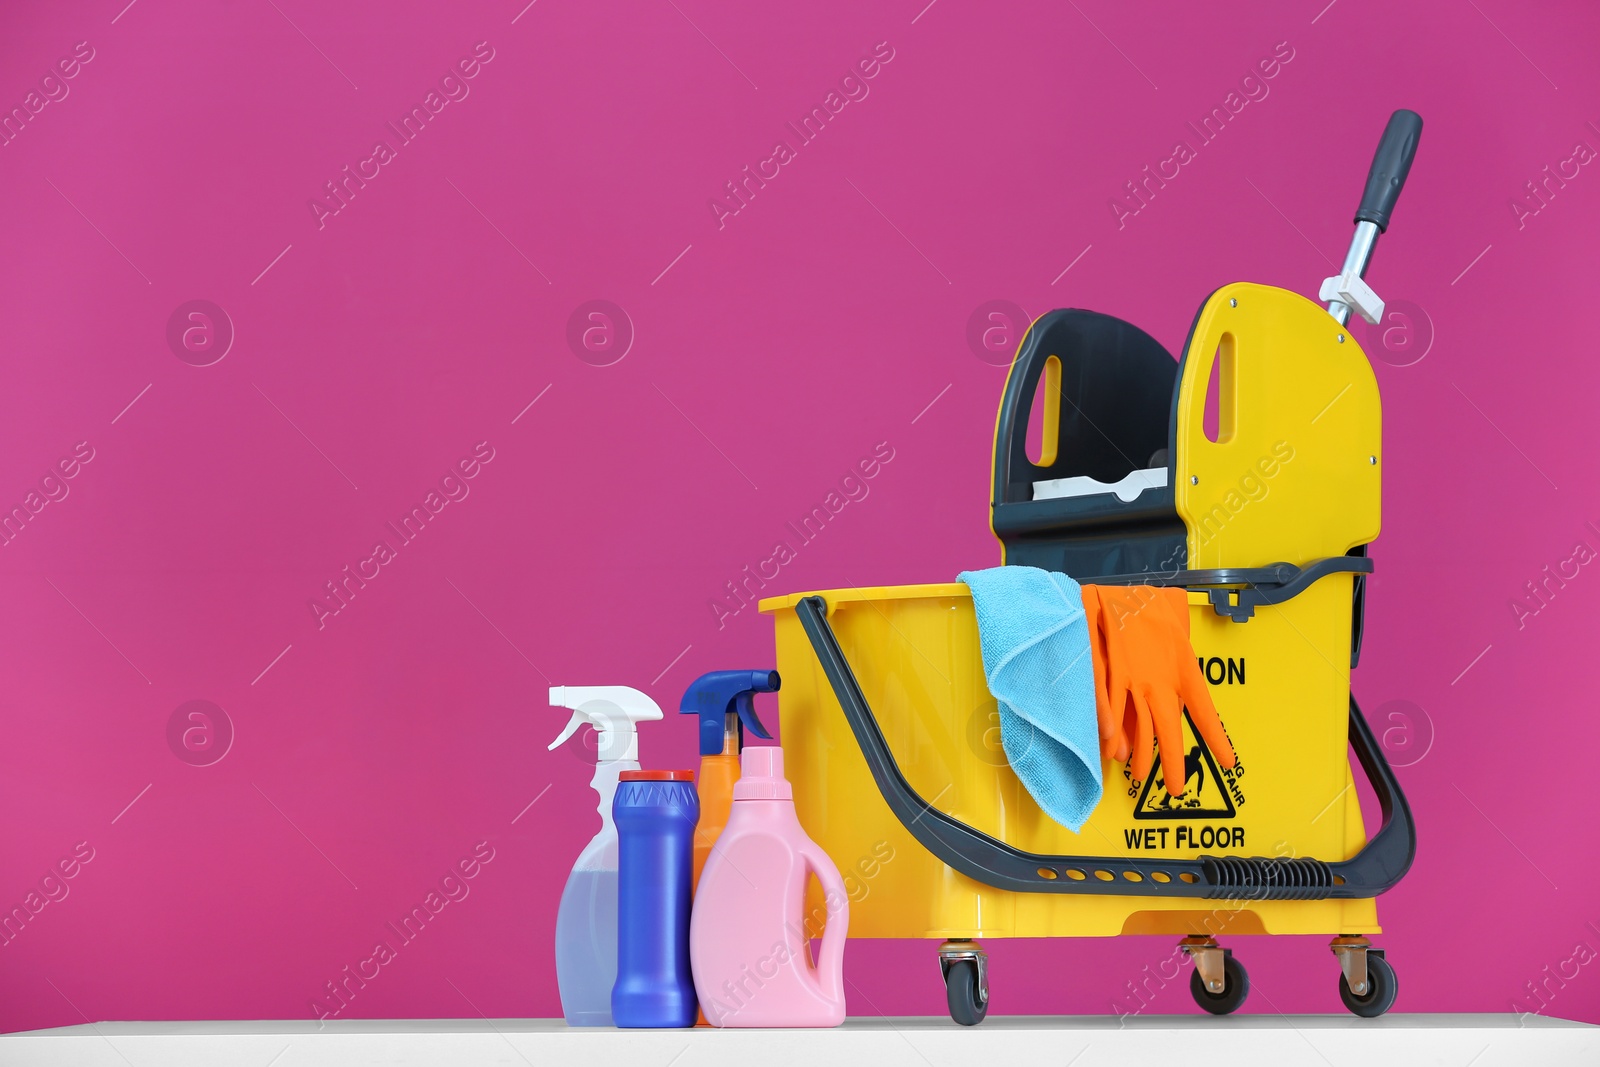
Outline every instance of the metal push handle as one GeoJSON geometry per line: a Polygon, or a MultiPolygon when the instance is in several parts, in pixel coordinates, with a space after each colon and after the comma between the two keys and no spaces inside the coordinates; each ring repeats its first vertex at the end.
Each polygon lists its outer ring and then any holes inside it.
{"type": "Polygon", "coordinates": [[[1340,274],[1324,281],[1319,297],[1328,300],[1327,310],[1342,326],[1347,323],[1352,309],[1359,311],[1368,322],[1376,324],[1382,316],[1383,302],[1363,281],[1378,235],[1386,231],[1395,206],[1411,168],[1419,143],[1423,122],[1418,113],[1401,108],[1392,114],[1373,159],[1361,201],[1354,218],[1357,229],[1340,274]]]}
{"type": "Polygon", "coordinates": [[[797,603],[796,614],[888,807],[916,840],[951,869],[984,884],[1007,891],[1132,896],[1177,896],[1225,900],[1369,898],[1391,889],[1407,871],[1415,855],[1415,828],[1402,790],[1352,696],[1348,737],[1379,801],[1382,818],[1380,829],[1352,859],[1330,863],[1311,858],[1206,856],[1195,859],[1149,859],[1142,857],[1043,855],[1022,851],[937,809],[916,793],[901,771],[827,619],[827,603],[815,594],[797,603]]]}

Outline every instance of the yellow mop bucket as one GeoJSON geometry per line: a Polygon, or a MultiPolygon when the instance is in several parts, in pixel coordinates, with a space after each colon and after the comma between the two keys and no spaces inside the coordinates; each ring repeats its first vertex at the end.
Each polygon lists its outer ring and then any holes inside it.
{"type": "Polygon", "coordinates": [[[1138,327],[1092,311],[1054,310],[1031,325],[1010,371],[997,420],[990,520],[1005,562],[1062,571],[1085,583],[1186,587],[1193,645],[1239,761],[1224,770],[1184,717],[1184,792],[1170,796],[1157,771],[1141,782],[1112,760],[1103,763],[1104,797],[1079,834],[1045,816],[1011,770],[1000,744],[998,709],[986,686],[973,603],[964,584],[831,590],[767,599],[759,607],[775,619],[785,763],[803,824],[848,878],[852,936],[938,938],[952,1017],[970,1026],[987,1012],[987,964],[977,938],[1177,934],[1194,962],[1194,998],[1214,1014],[1235,1010],[1248,992],[1248,975],[1216,939],[1220,934],[1332,934],[1344,1003],[1357,1015],[1379,1015],[1394,1002],[1394,972],[1365,936],[1379,931],[1373,897],[1394,886],[1410,865],[1416,843],[1405,798],[1350,693],[1350,673],[1359,655],[1366,545],[1378,535],[1382,462],[1379,391],[1369,362],[1344,326],[1352,307],[1375,318],[1382,304],[1360,278],[1414,154],[1421,119],[1397,111],[1377,152],[1346,270],[1323,285],[1327,309],[1287,290],[1245,283],[1222,287],[1201,306],[1179,363],[1138,327]],[[1353,748],[1380,802],[1384,826],[1368,841],[1346,748],[1353,748]],[[1038,411],[1037,457],[1028,456],[1030,413],[1038,411]]]}

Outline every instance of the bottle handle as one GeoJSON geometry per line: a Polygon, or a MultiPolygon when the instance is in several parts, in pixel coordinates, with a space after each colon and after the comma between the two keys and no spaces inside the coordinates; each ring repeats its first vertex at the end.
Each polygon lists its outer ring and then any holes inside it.
{"type": "Polygon", "coordinates": [[[847,937],[849,904],[848,893],[840,873],[830,857],[813,842],[808,840],[802,854],[811,873],[815,874],[822,888],[825,902],[830,897],[840,902],[838,912],[827,912],[817,963],[817,972],[821,995],[828,1000],[842,1004],[844,1000],[843,977],[843,956],[847,937]]]}

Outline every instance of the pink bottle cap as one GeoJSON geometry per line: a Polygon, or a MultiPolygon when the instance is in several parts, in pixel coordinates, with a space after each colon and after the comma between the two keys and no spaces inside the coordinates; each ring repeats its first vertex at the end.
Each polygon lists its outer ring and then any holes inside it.
{"type": "Polygon", "coordinates": [[[734,800],[761,799],[792,799],[792,785],[784,778],[782,748],[776,745],[746,746],[741,752],[741,776],[734,786],[734,800]]]}

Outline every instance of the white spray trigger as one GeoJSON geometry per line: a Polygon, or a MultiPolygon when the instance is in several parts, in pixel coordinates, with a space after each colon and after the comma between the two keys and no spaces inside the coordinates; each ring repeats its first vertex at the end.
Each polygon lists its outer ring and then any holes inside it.
{"type": "Polygon", "coordinates": [[[575,711],[573,715],[559,736],[548,746],[548,750],[554,750],[571,737],[586,720],[581,711],[575,711]]]}
{"type": "Polygon", "coordinates": [[[551,705],[572,709],[573,715],[559,737],[549,747],[553,749],[569,739],[584,722],[591,723],[599,733],[598,763],[605,764],[627,761],[637,763],[638,757],[637,722],[662,719],[661,709],[649,696],[635,689],[619,686],[601,686],[585,687],[559,686],[550,688],[549,701],[551,705]]]}

